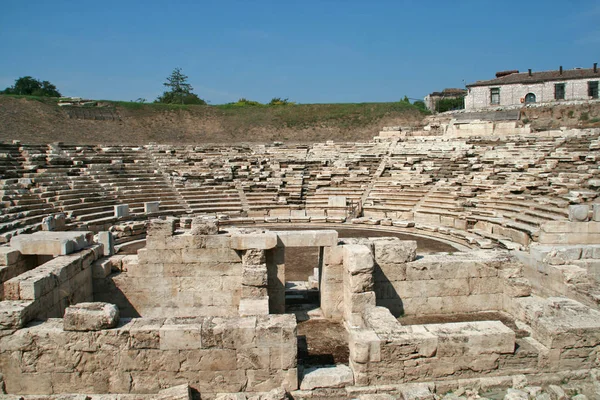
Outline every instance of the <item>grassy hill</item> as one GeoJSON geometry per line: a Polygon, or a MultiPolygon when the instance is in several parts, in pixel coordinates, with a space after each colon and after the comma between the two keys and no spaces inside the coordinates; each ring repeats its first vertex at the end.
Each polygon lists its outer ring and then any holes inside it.
{"type": "Polygon", "coordinates": [[[345,141],[367,140],[376,135],[383,125],[418,125],[426,115],[410,104],[400,102],[388,103],[268,105],[252,106],[224,105],[182,105],[146,104],[127,102],[99,101],[97,107],[58,107],[58,99],[26,96],[14,96],[0,95],[0,141],[16,140],[31,143],[47,143],[57,141],[71,143],[132,144],[146,144],[150,142],[177,144],[266,142],[278,141],[291,142],[315,142],[328,140],[345,141]]]}

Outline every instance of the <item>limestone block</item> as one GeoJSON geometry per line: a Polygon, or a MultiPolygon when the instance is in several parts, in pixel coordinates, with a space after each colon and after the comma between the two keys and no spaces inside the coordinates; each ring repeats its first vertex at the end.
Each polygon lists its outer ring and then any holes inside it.
{"type": "Polygon", "coordinates": [[[404,228],[408,228],[416,226],[414,221],[400,220],[393,220],[392,225],[396,227],[404,228]]]}
{"type": "Polygon", "coordinates": [[[595,203],[591,205],[592,209],[592,217],[591,221],[598,222],[600,222],[600,203],[595,203]]]}
{"type": "Polygon", "coordinates": [[[346,203],[347,201],[346,196],[329,196],[328,199],[328,207],[346,207],[346,203]]]}
{"type": "Polygon", "coordinates": [[[64,330],[69,331],[95,331],[117,327],[116,326],[119,320],[119,311],[116,305],[108,303],[96,302],[81,303],[70,306],[65,310],[64,319],[64,330]]]}
{"type": "Polygon", "coordinates": [[[505,397],[504,395],[504,400],[529,400],[529,397],[530,398],[528,393],[522,390],[518,389],[508,388],[505,397]]]}
{"type": "Polygon", "coordinates": [[[523,297],[530,296],[532,292],[531,284],[527,279],[518,277],[510,277],[512,278],[507,278],[504,284],[504,292],[507,296],[512,297],[523,297]]]}
{"type": "Polygon", "coordinates": [[[38,310],[38,306],[35,302],[21,301],[15,301],[5,300],[0,303],[0,331],[10,329],[17,329],[21,328],[35,317],[38,310]]]}
{"type": "Polygon", "coordinates": [[[12,247],[2,246],[0,249],[0,266],[9,266],[13,265],[17,263],[21,255],[20,251],[12,247]]]}
{"type": "Polygon", "coordinates": [[[152,202],[145,202],[144,205],[144,211],[146,214],[157,213],[159,212],[160,208],[160,203],[159,201],[156,201],[152,202]]]}
{"type": "Polygon", "coordinates": [[[377,362],[381,361],[381,354],[380,349],[381,345],[381,341],[375,331],[368,329],[351,329],[349,333],[349,347],[350,359],[358,363],[364,364],[370,362],[377,362]]]}
{"type": "Polygon", "coordinates": [[[418,383],[416,384],[409,384],[405,385],[400,391],[402,395],[402,399],[407,400],[433,400],[435,399],[434,395],[431,391],[427,384],[423,383],[418,383]]]}
{"type": "Polygon", "coordinates": [[[114,243],[114,239],[112,233],[107,231],[102,231],[104,232],[98,232],[98,242],[103,245],[103,255],[106,257],[111,256],[115,254],[114,243]]]}
{"type": "Polygon", "coordinates": [[[18,235],[11,238],[11,247],[25,255],[66,255],[82,249],[92,244],[92,232],[86,232],[71,231],[63,232],[53,232],[42,231],[29,234],[18,235]]]}
{"type": "Polygon", "coordinates": [[[239,308],[239,315],[242,316],[265,315],[269,315],[269,297],[265,295],[265,297],[257,299],[246,299],[244,298],[240,299],[239,308]]]}
{"type": "Polygon", "coordinates": [[[266,264],[258,265],[244,266],[242,274],[242,285],[248,286],[261,287],[267,287],[267,268],[266,264]]]}
{"type": "Polygon", "coordinates": [[[102,279],[108,276],[112,271],[112,261],[108,259],[98,260],[92,264],[92,279],[102,279]]]}
{"type": "Polygon", "coordinates": [[[569,208],[569,221],[576,222],[583,222],[588,221],[589,207],[589,205],[583,205],[579,204],[581,205],[570,205],[569,208]]]}
{"type": "Polygon", "coordinates": [[[329,265],[338,265],[342,264],[343,260],[343,246],[339,246],[334,246],[324,248],[323,256],[324,260],[324,264],[329,265]]]}
{"type": "Polygon", "coordinates": [[[503,324],[499,321],[482,321],[478,322],[439,324],[425,325],[425,328],[431,333],[438,336],[438,349],[436,355],[439,357],[455,357],[465,355],[474,355],[494,353],[513,353],[515,348],[515,332],[503,324]]]}
{"type": "Polygon", "coordinates": [[[277,246],[277,235],[273,232],[266,232],[264,233],[254,233],[244,234],[238,233],[232,234],[231,241],[231,245],[232,249],[238,250],[259,249],[264,250],[273,248],[277,246]]]}
{"type": "Polygon", "coordinates": [[[241,298],[247,299],[254,298],[261,298],[267,296],[268,296],[268,291],[267,287],[244,286],[242,286],[241,291],[241,298]]]}
{"type": "Polygon", "coordinates": [[[373,279],[373,275],[369,273],[357,273],[359,274],[348,275],[346,281],[349,290],[353,293],[358,293],[367,292],[373,290],[373,286],[374,284],[373,279]]]}
{"type": "Polygon", "coordinates": [[[547,389],[548,394],[549,394],[551,399],[554,400],[567,400],[568,398],[564,391],[560,386],[554,385],[549,385],[547,389]]]}
{"type": "Polygon", "coordinates": [[[198,248],[200,249],[191,248],[181,250],[181,261],[178,262],[195,264],[200,263],[239,263],[241,260],[241,255],[237,251],[227,248],[198,248]]]}
{"type": "Polygon", "coordinates": [[[364,274],[372,274],[374,269],[374,262],[372,253],[367,246],[356,244],[343,245],[343,263],[346,271],[353,275],[361,273],[364,274]]]}
{"type": "Polygon", "coordinates": [[[191,232],[192,235],[214,235],[218,233],[219,229],[218,225],[218,221],[214,219],[208,219],[201,217],[194,217],[192,221],[192,225],[191,232]]]}
{"type": "Polygon", "coordinates": [[[304,375],[301,381],[300,390],[313,390],[319,388],[339,388],[353,385],[354,381],[354,377],[351,369],[345,365],[340,364],[335,366],[319,367],[309,367],[304,371],[304,375]]]}
{"type": "Polygon", "coordinates": [[[349,300],[344,303],[347,310],[346,316],[353,313],[361,313],[370,308],[376,306],[376,301],[375,292],[369,291],[370,292],[356,293],[351,293],[348,299],[349,300]]]}
{"type": "Polygon", "coordinates": [[[46,216],[42,221],[42,230],[45,231],[54,231],[56,228],[56,222],[53,216],[46,216]]]}
{"type": "Polygon", "coordinates": [[[265,255],[265,251],[256,249],[250,249],[245,251],[242,255],[242,261],[244,265],[260,265],[265,264],[266,260],[265,255]]]}
{"type": "Polygon", "coordinates": [[[186,324],[175,324],[166,323],[159,329],[160,350],[185,350],[202,349],[202,328],[201,324],[192,323],[186,324]]]}
{"type": "Polygon", "coordinates": [[[175,386],[165,389],[160,390],[158,394],[155,398],[158,400],[192,400],[192,395],[191,390],[188,384],[183,384],[181,385],[175,386]]]}
{"type": "Polygon", "coordinates": [[[466,220],[455,218],[454,221],[454,228],[457,229],[466,231],[468,227],[468,225],[467,220],[466,220]]]}
{"type": "Polygon", "coordinates": [[[437,335],[431,333],[423,326],[412,326],[410,327],[402,327],[390,332],[382,332],[378,334],[382,337],[382,342],[381,355],[381,360],[400,361],[421,358],[428,358],[436,355],[439,339],[437,335]]]}
{"type": "Polygon", "coordinates": [[[416,256],[417,245],[416,241],[403,241],[397,238],[372,238],[374,245],[375,261],[379,264],[399,264],[409,262],[415,260],[416,256]]]}
{"type": "Polygon", "coordinates": [[[116,218],[120,218],[129,216],[129,205],[125,204],[120,204],[122,205],[115,205],[114,208],[114,215],[116,218]]]}
{"type": "Polygon", "coordinates": [[[168,219],[164,220],[160,219],[154,219],[150,221],[150,222],[147,228],[147,236],[150,238],[165,238],[173,235],[175,228],[175,223],[173,219],[168,219]]]}
{"type": "Polygon", "coordinates": [[[291,247],[318,247],[333,246],[337,245],[338,239],[338,233],[334,230],[321,230],[317,231],[289,231],[277,232],[278,242],[278,246],[291,247]]]}

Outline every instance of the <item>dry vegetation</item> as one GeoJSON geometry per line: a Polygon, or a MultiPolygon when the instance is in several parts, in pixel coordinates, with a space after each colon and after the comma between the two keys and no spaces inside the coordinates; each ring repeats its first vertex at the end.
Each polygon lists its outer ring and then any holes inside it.
{"type": "Polygon", "coordinates": [[[404,103],[318,104],[250,107],[146,104],[117,102],[100,102],[101,107],[91,108],[75,113],[57,106],[56,99],[7,96],[0,96],[0,141],[7,141],[16,139],[29,143],[45,143],[60,141],[71,143],[144,144],[151,142],[170,144],[268,142],[278,141],[291,142],[320,142],[328,140],[344,141],[369,140],[385,125],[413,125],[421,123],[425,115],[414,106],[404,103]],[[115,119],[103,119],[107,114],[115,119]]]}

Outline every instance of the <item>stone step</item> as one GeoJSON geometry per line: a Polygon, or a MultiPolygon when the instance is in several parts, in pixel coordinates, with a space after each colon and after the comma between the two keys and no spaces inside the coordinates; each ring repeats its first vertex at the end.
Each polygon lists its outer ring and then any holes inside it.
{"type": "Polygon", "coordinates": [[[78,215],[75,219],[76,222],[81,222],[90,223],[91,221],[95,221],[100,219],[115,218],[114,215],[114,209],[112,208],[108,211],[103,211],[95,212],[87,214],[82,214],[78,215]]]}

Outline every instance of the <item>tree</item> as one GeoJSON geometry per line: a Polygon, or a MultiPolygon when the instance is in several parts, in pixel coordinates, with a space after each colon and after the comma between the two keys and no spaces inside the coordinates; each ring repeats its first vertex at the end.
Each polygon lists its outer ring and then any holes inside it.
{"type": "Polygon", "coordinates": [[[436,104],[436,111],[441,113],[446,111],[464,109],[464,97],[457,97],[455,98],[448,98],[440,99],[436,104]]]}
{"type": "Polygon", "coordinates": [[[426,106],[424,102],[425,101],[417,100],[415,101],[414,101],[413,105],[417,108],[422,111],[428,111],[426,106]]]}
{"type": "Polygon", "coordinates": [[[61,97],[60,93],[54,85],[48,81],[40,81],[29,76],[25,76],[17,79],[12,87],[7,88],[0,93],[7,94],[40,96],[49,97],[61,97]]]}
{"type": "Polygon", "coordinates": [[[206,102],[193,93],[193,87],[187,82],[188,76],[182,73],[181,68],[175,68],[169,77],[165,78],[168,80],[163,85],[171,90],[166,91],[156,99],[155,103],[182,104],[206,104],[206,102]]]}

